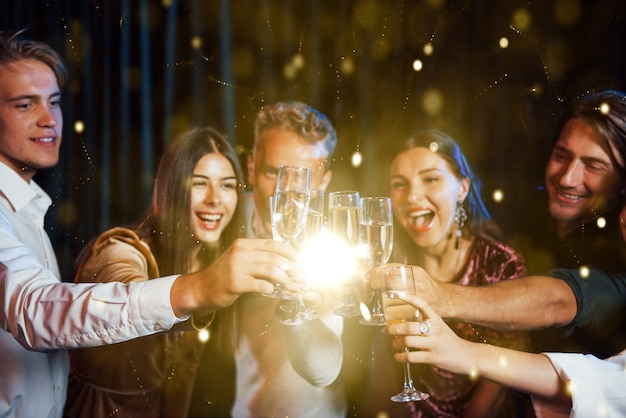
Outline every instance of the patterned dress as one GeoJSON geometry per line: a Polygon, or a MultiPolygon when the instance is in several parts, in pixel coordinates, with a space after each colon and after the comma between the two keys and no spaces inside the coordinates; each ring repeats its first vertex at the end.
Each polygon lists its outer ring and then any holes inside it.
{"type": "MultiPolygon", "coordinates": [[[[431,395],[427,401],[400,403],[391,402],[390,397],[401,390],[403,378],[403,365],[392,360],[394,351],[389,336],[382,330],[375,332],[371,351],[367,387],[360,416],[378,416],[383,410],[391,417],[418,417],[457,418],[463,416],[464,408],[473,395],[478,382],[469,376],[452,373],[429,365],[419,364],[411,364],[411,372],[415,387],[431,395]]],[[[480,286],[506,279],[512,279],[526,275],[526,267],[522,256],[510,247],[485,235],[476,237],[467,262],[455,283],[467,286],[480,286]]],[[[492,344],[516,349],[527,350],[529,346],[527,334],[519,332],[503,333],[484,327],[457,321],[447,321],[450,327],[461,337],[467,340],[492,344]]],[[[528,396],[512,391],[507,391],[506,398],[493,416],[503,417],[532,416],[532,408],[528,396]]],[[[481,303],[478,299],[475,303],[481,303]]]]}

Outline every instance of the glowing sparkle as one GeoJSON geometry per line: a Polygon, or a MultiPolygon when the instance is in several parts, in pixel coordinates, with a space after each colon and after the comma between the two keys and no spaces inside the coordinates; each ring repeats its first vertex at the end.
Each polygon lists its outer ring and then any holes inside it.
{"type": "Polygon", "coordinates": [[[297,74],[297,70],[292,64],[288,64],[284,66],[283,71],[283,75],[286,79],[291,80],[295,79],[297,74]]]}
{"type": "Polygon", "coordinates": [[[500,48],[504,49],[508,47],[509,45],[509,41],[507,37],[501,37],[499,40],[499,44],[500,48]]]}
{"type": "Polygon", "coordinates": [[[599,109],[600,113],[604,114],[602,115],[607,115],[609,114],[611,109],[609,104],[605,102],[604,102],[600,104],[599,109]]]}
{"type": "Polygon", "coordinates": [[[588,266],[581,266],[579,269],[579,273],[582,278],[588,278],[590,274],[590,270],[588,266]]]}
{"type": "Polygon", "coordinates": [[[350,57],[344,57],[346,58],[342,58],[340,65],[340,72],[345,75],[350,75],[354,74],[355,70],[355,64],[354,60],[350,57]]]}
{"type": "Polygon", "coordinates": [[[79,120],[78,120],[74,122],[74,131],[79,134],[81,134],[84,132],[85,126],[83,121],[79,120]]]}
{"type": "Polygon", "coordinates": [[[428,115],[433,117],[441,114],[443,110],[445,100],[442,93],[436,88],[431,88],[426,91],[422,97],[422,108],[428,115]]]}
{"type": "Polygon", "coordinates": [[[417,59],[413,61],[413,63],[412,67],[414,71],[418,72],[422,70],[423,68],[423,63],[421,60],[417,59]]]}
{"type": "Polygon", "coordinates": [[[346,282],[353,277],[356,271],[356,261],[353,253],[350,247],[342,240],[329,233],[327,229],[323,229],[321,234],[305,243],[304,248],[302,249],[300,262],[308,283],[313,287],[339,285],[346,282]],[[324,260],[323,264],[318,260],[324,260]]]}
{"type": "Polygon", "coordinates": [[[209,340],[210,336],[208,329],[204,329],[198,332],[198,340],[203,343],[207,342],[209,340]]]}
{"type": "Polygon", "coordinates": [[[432,152],[437,152],[438,150],[438,143],[434,141],[429,144],[429,150],[432,152]]]}
{"type": "Polygon", "coordinates": [[[599,217],[596,222],[598,227],[598,228],[602,229],[606,227],[606,219],[603,217],[599,217]]]}
{"type": "Polygon", "coordinates": [[[357,149],[352,155],[351,160],[352,166],[356,168],[360,166],[362,162],[362,155],[357,149]]]}
{"type": "Polygon", "coordinates": [[[478,379],[479,377],[479,373],[477,368],[475,367],[473,367],[469,372],[469,376],[470,380],[474,381],[478,379]]]}
{"type": "Polygon", "coordinates": [[[294,55],[291,62],[294,67],[295,68],[299,70],[303,68],[305,63],[305,60],[303,55],[299,53],[294,55]]]}
{"type": "Polygon", "coordinates": [[[423,47],[423,53],[427,56],[429,56],[433,54],[434,50],[432,43],[428,42],[423,47]]]}
{"type": "Polygon", "coordinates": [[[191,44],[192,48],[196,49],[200,49],[202,45],[202,41],[200,37],[199,36],[195,36],[191,38],[191,44]]]}
{"type": "Polygon", "coordinates": [[[504,192],[500,189],[495,189],[492,194],[492,198],[494,202],[499,203],[500,203],[503,201],[504,197],[504,192]]]}
{"type": "Polygon", "coordinates": [[[527,9],[523,8],[519,8],[513,12],[512,19],[512,25],[518,29],[522,31],[527,31],[530,27],[532,22],[532,18],[530,13],[527,9]]]}

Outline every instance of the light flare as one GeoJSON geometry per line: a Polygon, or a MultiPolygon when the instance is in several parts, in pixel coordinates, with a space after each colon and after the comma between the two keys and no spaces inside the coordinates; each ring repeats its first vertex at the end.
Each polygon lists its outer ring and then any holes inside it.
{"type": "Polygon", "coordinates": [[[320,235],[309,240],[305,243],[302,250],[300,259],[306,280],[311,287],[326,287],[339,286],[349,281],[355,274],[357,264],[355,254],[348,244],[331,234],[325,227],[320,235]]]}

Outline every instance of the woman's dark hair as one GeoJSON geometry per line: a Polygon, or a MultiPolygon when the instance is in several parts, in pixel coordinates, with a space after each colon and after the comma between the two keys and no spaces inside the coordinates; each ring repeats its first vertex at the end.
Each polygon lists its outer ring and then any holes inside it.
{"type": "MultiPolygon", "coordinates": [[[[230,222],[223,231],[217,244],[210,246],[204,243],[199,253],[201,260],[200,269],[209,266],[237,238],[243,235],[245,220],[243,185],[243,176],[239,160],[234,150],[225,138],[217,131],[208,127],[191,129],[172,141],[161,158],[157,172],[151,209],[148,215],[136,230],[138,236],[149,243],[159,268],[161,276],[191,272],[191,255],[198,242],[192,232],[190,225],[190,197],[193,171],[198,161],[207,154],[219,153],[226,157],[233,167],[238,185],[237,189],[238,199],[236,209],[230,222]]],[[[211,331],[217,348],[231,354],[233,337],[237,332],[237,325],[234,321],[234,306],[217,312],[211,331]]]]}
{"type": "Polygon", "coordinates": [[[396,156],[411,149],[421,147],[428,149],[436,153],[447,161],[456,177],[460,179],[467,178],[470,180],[471,184],[467,197],[463,204],[466,208],[468,225],[474,234],[482,228],[484,224],[490,221],[491,217],[481,197],[481,182],[470,166],[458,143],[443,131],[436,129],[426,129],[418,132],[409,137],[401,146],[401,148],[394,155],[396,156]]]}
{"type": "Polygon", "coordinates": [[[137,228],[138,235],[149,242],[156,259],[161,275],[177,274],[190,272],[191,262],[189,255],[198,242],[191,231],[189,218],[190,210],[190,193],[193,171],[198,161],[205,155],[211,153],[220,153],[228,159],[234,170],[238,184],[238,203],[233,217],[224,230],[217,245],[213,247],[204,246],[200,253],[203,257],[201,268],[207,266],[233,242],[241,234],[244,223],[242,170],[235,151],[221,134],[212,128],[206,127],[192,129],[172,141],[161,158],[157,172],[151,213],[137,228]]]}
{"type": "MultiPolygon", "coordinates": [[[[422,147],[430,150],[445,159],[458,179],[466,178],[470,179],[470,188],[463,204],[466,210],[467,218],[464,228],[468,229],[473,235],[486,234],[503,240],[502,232],[492,220],[488,210],[481,196],[481,182],[470,166],[458,143],[446,133],[437,129],[429,129],[416,132],[398,146],[393,154],[392,160],[402,153],[418,147],[422,147]]],[[[403,248],[405,244],[411,245],[410,240],[402,228],[396,235],[403,248]]],[[[410,261],[397,258],[406,256],[406,254],[399,256],[399,251],[394,256],[395,261],[408,262],[410,261]]]]}

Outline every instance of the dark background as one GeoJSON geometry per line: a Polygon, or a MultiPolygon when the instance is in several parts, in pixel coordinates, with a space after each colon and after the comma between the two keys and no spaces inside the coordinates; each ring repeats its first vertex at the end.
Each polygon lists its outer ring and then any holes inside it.
{"type": "Polygon", "coordinates": [[[561,107],[588,91],[609,88],[626,90],[626,7],[621,0],[561,0],[555,1],[489,0],[477,1],[415,0],[163,0],[102,0],[66,1],[0,0],[0,29],[28,29],[27,34],[52,44],[65,58],[72,77],[64,92],[65,125],[60,166],[37,175],[37,179],[56,202],[47,222],[66,281],[77,253],[89,239],[106,228],[132,221],[144,213],[150,199],[154,174],[162,150],[174,135],[195,125],[211,125],[226,134],[245,163],[252,141],[254,115],[261,105],[281,100],[303,100],[327,114],[336,126],[339,138],[332,189],[356,188],[363,194],[386,194],[387,149],[415,129],[435,127],[443,129],[459,141],[483,181],[485,199],[495,218],[513,239],[523,233],[536,213],[547,209],[534,197],[542,185],[547,145],[561,107]],[[351,166],[351,155],[358,150],[364,158],[361,167],[351,166]],[[498,204],[490,198],[495,188],[504,191],[504,200],[498,204]],[[412,68],[416,58],[424,63],[421,72],[412,68]],[[500,46],[501,37],[509,40],[506,49],[500,46]],[[425,44],[433,47],[430,56],[424,52],[425,44]],[[74,129],[77,121],[84,125],[84,131],[74,129]]]}

